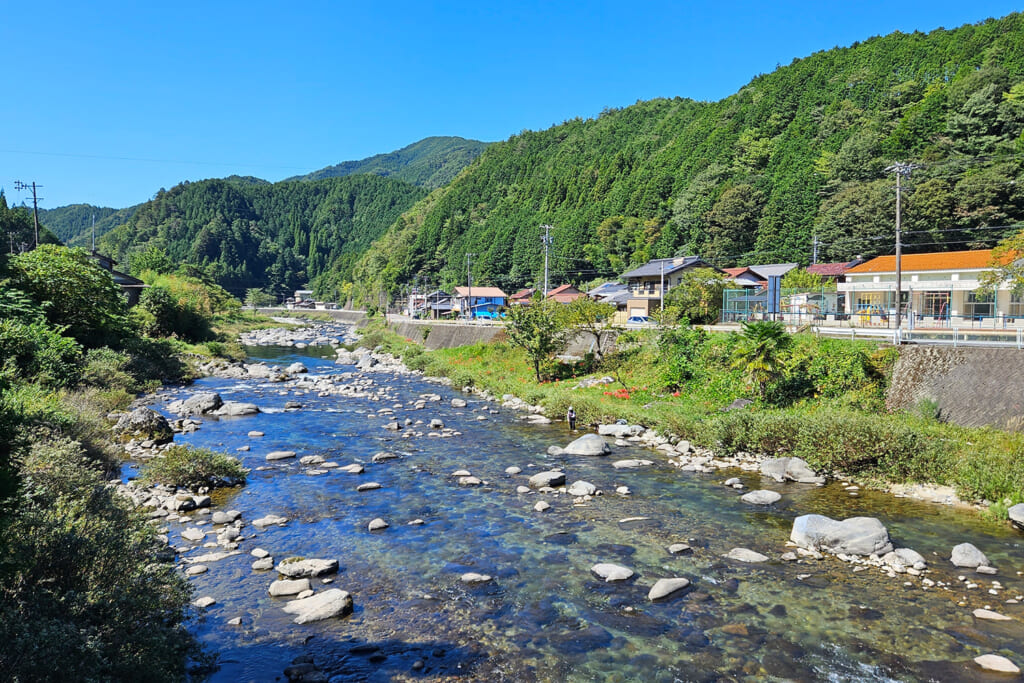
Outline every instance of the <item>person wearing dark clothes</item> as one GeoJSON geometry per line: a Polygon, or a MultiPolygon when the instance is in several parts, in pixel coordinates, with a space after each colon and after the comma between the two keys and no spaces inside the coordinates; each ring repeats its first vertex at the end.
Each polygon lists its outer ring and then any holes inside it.
{"type": "Polygon", "coordinates": [[[574,431],[576,430],[576,414],[572,406],[569,406],[567,413],[566,418],[569,424],[570,429],[574,431]]]}

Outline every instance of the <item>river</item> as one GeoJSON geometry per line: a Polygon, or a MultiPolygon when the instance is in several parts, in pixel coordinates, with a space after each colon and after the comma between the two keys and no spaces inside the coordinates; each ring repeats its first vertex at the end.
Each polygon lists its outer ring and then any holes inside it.
{"type": "MultiPolygon", "coordinates": [[[[992,651],[1024,663],[1024,607],[1003,602],[1024,594],[1021,534],[970,512],[863,490],[854,498],[840,485],[774,484],[750,472],[696,474],[669,467],[663,454],[636,447],[616,447],[611,457],[549,456],[546,449],[574,438],[563,424],[527,426],[512,411],[418,377],[366,372],[377,383],[381,399],[322,396],[264,382],[207,378],[186,389],[163,389],[154,408],[197,391],[217,391],[227,400],[256,402],[265,412],[233,419],[207,419],[195,433],[176,436],[176,441],[231,452],[252,469],[247,487],[217,492],[217,509],[237,509],[246,523],[240,554],[209,564],[209,572],[190,578],[198,595],[216,598],[195,630],[221,660],[213,681],[283,681],[282,671],[297,657],[307,654],[327,678],[338,680],[678,681],[739,680],[852,681],[1005,680],[982,672],[971,660],[992,651]],[[881,518],[897,547],[913,547],[929,561],[925,578],[952,586],[924,588],[920,577],[862,571],[836,559],[781,562],[794,516],[812,512],[836,517],[869,516],[881,518]],[[277,573],[251,569],[256,547],[268,550],[277,561],[292,556],[337,559],[342,567],[329,586],[351,592],[356,611],[344,618],[296,626],[266,590],[277,573]],[[586,479],[605,493],[577,506],[570,496],[516,492],[530,474],[563,466],[569,482],[586,479]],[[384,406],[413,421],[440,418],[460,436],[403,438],[374,416],[384,406]],[[339,462],[365,464],[363,475],[334,471],[313,477],[296,460],[267,464],[266,453],[286,449],[339,462]],[[999,570],[998,576],[982,576],[949,564],[950,549],[965,540],[979,547],[999,570]],[[784,494],[780,503],[757,509],[739,502],[739,492],[721,485],[728,476],[738,476],[749,489],[770,488],[784,494]],[[647,600],[649,586],[662,577],[688,577],[692,586],[659,603],[647,600]],[[629,582],[605,583],[589,570],[597,562],[617,563],[637,572],[629,582]],[[769,562],[749,565],[722,558],[734,546],[768,554],[769,562]],[[247,523],[268,513],[287,516],[288,525],[260,530],[247,523]],[[1015,619],[1007,622],[978,621],[970,611],[987,606],[1015,619]],[[461,487],[450,473],[463,468],[486,482],[482,487],[461,487]],[[653,466],[616,471],[611,462],[621,458],[649,458],[653,466]],[[494,577],[487,583],[467,586],[459,578],[470,570],[494,577]],[[422,394],[442,395],[419,411],[411,407],[422,394]],[[391,526],[370,533],[366,525],[379,516],[391,526]],[[666,547],[680,541],[693,551],[673,556],[666,547]],[[372,456],[385,449],[399,458],[372,464],[372,456]],[[379,490],[356,492],[358,483],[380,482],[379,490]],[[544,513],[533,510],[541,498],[553,506],[544,513]],[[466,408],[451,407],[454,396],[468,400],[466,408]],[[958,576],[971,578],[979,587],[968,590],[958,576]],[[287,401],[301,402],[300,410],[283,410],[287,401]],[[522,467],[522,475],[505,475],[508,466],[522,467]],[[629,486],[630,495],[616,495],[616,486],[629,486]]],[[[283,365],[301,360],[314,373],[352,372],[353,366],[335,366],[331,350],[250,347],[251,358],[283,365]]],[[[207,552],[178,536],[185,525],[168,523],[172,544],[191,548],[182,557],[207,552]]]]}

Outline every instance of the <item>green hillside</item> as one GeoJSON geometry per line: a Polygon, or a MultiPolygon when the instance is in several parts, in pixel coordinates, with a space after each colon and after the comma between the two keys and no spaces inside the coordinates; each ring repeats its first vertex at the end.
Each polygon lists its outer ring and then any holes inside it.
{"type": "Polygon", "coordinates": [[[908,250],[962,249],[990,245],[1024,217],[1024,193],[1020,184],[1024,146],[1024,15],[1014,14],[1002,19],[926,34],[894,34],[814,54],[756,79],[722,102],[703,103],[685,99],[659,99],[601,113],[597,118],[572,120],[541,132],[528,131],[487,148],[477,163],[409,211],[364,258],[354,272],[356,284],[367,295],[419,278],[451,285],[465,280],[466,252],[473,253],[475,280],[512,288],[536,280],[542,269],[541,224],[552,224],[554,280],[584,281],[613,275],[650,257],[697,253],[721,265],[810,260],[815,236],[821,261],[889,253],[893,250],[894,178],[884,170],[894,161],[915,161],[924,165],[905,185],[904,220],[908,250]]]}
{"type": "Polygon", "coordinates": [[[127,221],[137,207],[130,207],[126,209],[115,209],[107,207],[99,207],[88,204],[75,204],[49,209],[39,209],[40,222],[48,227],[61,241],[70,246],[91,246],[91,239],[93,231],[93,219],[95,219],[95,234],[99,237],[114,227],[127,221]]]}
{"type": "Polygon", "coordinates": [[[100,248],[134,272],[152,263],[189,264],[193,271],[213,279],[234,294],[242,296],[247,288],[263,288],[281,296],[311,281],[321,290],[338,298],[337,286],[352,278],[351,269],[356,259],[405,211],[424,195],[424,190],[398,180],[369,174],[313,181],[255,183],[246,178],[232,181],[216,179],[178,185],[170,190],[161,190],[153,200],[137,207],[128,221],[100,237],[100,248]]]}
{"type": "Polygon", "coordinates": [[[288,180],[313,180],[367,173],[395,178],[430,190],[446,185],[463,169],[474,161],[488,145],[488,143],[456,137],[428,137],[394,152],[376,155],[362,160],[344,162],[318,170],[306,175],[294,177],[288,180]]]}

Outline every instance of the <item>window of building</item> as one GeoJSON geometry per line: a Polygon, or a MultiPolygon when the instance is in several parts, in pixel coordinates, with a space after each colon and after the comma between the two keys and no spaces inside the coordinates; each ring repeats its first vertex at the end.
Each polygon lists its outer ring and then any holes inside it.
{"type": "Polygon", "coordinates": [[[1024,317],[1024,292],[1011,292],[1007,314],[1013,317],[1024,317]]]}
{"type": "Polygon", "coordinates": [[[994,292],[990,291],[970,291],[965,294],[965,315],[974,318],[992,317],[994,314],[994,292]]]}
{"type": "Polygon", "coordinates": [[[926,291],[922,293],[922,306],[921,315],[928,317],[945,317],[949,315],[950,306],[951,292],[947,291],[926,291]]]}

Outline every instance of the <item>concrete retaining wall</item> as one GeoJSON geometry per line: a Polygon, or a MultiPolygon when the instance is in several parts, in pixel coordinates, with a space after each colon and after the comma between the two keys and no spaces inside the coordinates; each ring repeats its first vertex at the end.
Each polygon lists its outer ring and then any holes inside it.
{"type": "Polygon", "coordinates": [[[1024,351],[1002,348],[912,346],[901,346],[887,398],[889,409],[915,410],[923,399],[936,401],[941,419],[965,426],[992,426],[1017,430],[1024,429],[1024,351]]]}

